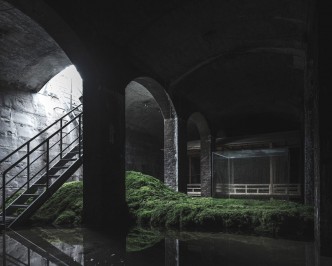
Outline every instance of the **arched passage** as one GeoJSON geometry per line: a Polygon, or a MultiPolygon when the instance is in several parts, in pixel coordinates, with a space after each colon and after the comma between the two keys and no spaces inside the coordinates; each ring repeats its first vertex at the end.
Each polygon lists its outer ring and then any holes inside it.
{"type": "Polygon", "coordinates": [[[178,180],[179,176],[178,165],[178,127],[177,114],[170,98],[162,86],[154,80],[148,77],[139,77],[128,84],[126,88],[126,131],[126,166],[127,170],[137,170],[145,172],[149,174],[155,174],[159,179],[164,180],[164,183],[171,188],[178,191],[178,180]],[[135,136],[132,136],[132,131],[139,132],[136,136],[136,140],[134,140],[135,136]],[[141,133],[147,136],[152,136],[148,141],[141,133]],[[161,163],[162,169],[157,165],[152,165],[159,162],[161,163]],[[158,158],[149,160],[155,154],[158,158]],[[142,152],[145,147],[144,155],[142,152]],[[130,145],[136,145],[136,148],[130,145]]]}
{"type": "MultiPolygon", "coordinates": [[[[115,64],[116,59],[106,63],[100,61],[95,54],[86,48],[89,41],[81,38],[80,31],[74,26],[69,23],[72,16],[68,18],[59,4],[49,3],[39,0],[32,3],[24,1],[8,1],[12,4],[4,5],[7,11],[1,14],[0,25],[6,27],[6,34],[2,35],[0,42],[2,49],[0,55],[2,66],[0,73],[0,86],[2,91],[4,86],[10,85],[10,91],[19,88],[23,91],[39,91],[48,80],[67,66],[71,64],[75,65],[83,79],[84,103],[84,139],[83,144],[85,152],[84,157],[84,205],[84,221],[87,226],[113,228],[122,228],[126,225],[127,213],[125,198],[124,159],[123,153],[124,141],[124,112],[123,108],[124,96],[116,88],[123,87],[130,80],[127,76],[114,74],[116,67],[110,67],[110,63],[115,64]],[[105,67],[112,70],[100,73],[105,67]],[[17,73],[14,75],[6,75],[9,73],[17,73]]],[[[122,68],[119,72],[126,73],[122,68]]]]}
{"type": "Polygon", "coordinates": [[[188,134],[192,134],[193,137],[197,136],[194,131],[197,129],[198,136],[200,140],[200,145],[199,152],[200,150],[199,161],[199,178],[195,179],[200,180],[201,186],[201,195],[207,197],[211,196],[211,186],[212,182],[211,181],[212,177],[211,160],[211,155],[212,143],[211,132],[208,123],[203,115],[198,112],[194,112],[188,119],[187,128],[188,126],[188,134]]]}

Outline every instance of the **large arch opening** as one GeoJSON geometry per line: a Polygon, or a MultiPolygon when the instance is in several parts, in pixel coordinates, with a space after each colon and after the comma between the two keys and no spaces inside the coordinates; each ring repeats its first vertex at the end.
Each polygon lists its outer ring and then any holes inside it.
{"type": "MultiPolygon", "coordinates": [[[[5,1],[1,1],[2,9],[0,20],[1,35],[0,42],[2,49],[0,56],[1,65],[0,76],[0,159],[7,158],[5,162],[1,161],[0,168],[1,173],[10,165],[15,165],[20,157],[26,153],[28,149],[23,145],[29,141],[29,150],[37,149],[35,153],[31,155],[29,163],[24,160],[10,171],[7,175],[8,180],[17,176],[11,183],[7,185],[6,195],[9,196],[26,182],[28,176],[33,177],[45,163],[46,145],[38,146],[42,142],[54,134],[55,127],[46,131],[43,130],[61,117],[76,105],[80,103],[79,99],[82,94],[82,78],[65,52],[53,38],[48,31],[27,14],[5,1]],[[8,155],[21,146],[16,154],[8,155]],[[44,132],[40,136],[30,141],[35,136],[41,132],[44,132]],[[27,174],[26,166],[31,163],[27,174]]],[[[52,143],[58,137],[54,137],[50,142],[49,157],[59,153],[59,145],[52,143]]],[[[82,169],[72,175],[71,180],[82,179],[82,169]]],[[[67,44],[72,43],[67,40],[67,44]]]]}
{"type": "Polygon", "coordinates": [[[201,113],[195,112],[188,118],[187,125],[187,131],[188,141],[187,150],[189,170],[189,178],[187,188],[187,194],[195,196],[211,196],[211,134],[210,129],[208,123],[205,118],[201,113]]]}
{"type": "Polygon", "coordinates": [[[140,171],[154,176],[161,180],[167,185],[173,189],[178,190],[178,158],[177,127],[177,116],[171,100],[162,86],[152,79],[147,77],[144,77],[135,79],[126,86],[125,97],[126,137],[126,170],[131,170],[140,171]]]}
{"type": "Polygon", "coordinates": [[[146,88],[136,81],[131,81],[126,88],[125,101],[126,133],[126,153],[125,157],[126,161],[126,170],[132,170],[141,172],[155,177],[164,182],[164,172],[163,165],[164,157],[163,152],[164,140],[163,117],[159,106],[156,100],[146,88]]]}
{"type": "MultiPolygon", "coordinates": [[[[114,88],[119,86],[115,86],[109,78],[109,73],[105,74],[101,69],[111,69],[109,63],[102,62],[94,51],[86,49],[89,41],[82,37],[80,29],[81,22],[78,26],[71,24],[72,15],[64,14],[60,3],[54,4],[48,1],[37,1],[33,3],[22,1],[0,1],[2,7],[0,19],[0,44],[1,48],[0,57],[1,64],[0,77],[0,96],[4,91],[15,94],[18,90],[28,99],[31,92],[37,92],[56,74],[69,65],[74,64],[80,72],[84,81],[84,114],[84,138],[83,145],[85,151],[90,150],[84,156],[84,185],[83,189],[84,197],[84,221],[87,226],[109,226],[113,223],[122,228],[125,226],[126,213],[125,198],[124,163],[124,116],[123,95],[114,88]],[[106,207],[109,211],[105,212],[106,207]]],[[[0,155],[5,155],[12,150],[13,145],[6,139],[0,143],[8,146],[7,151],[1,148],[0,155]]],[[[12,104],[12,100],[6,101],[1,98],[0,103],[7,107],[12,104]]],[[[35,133],[31,129],[24,131],[26,139],[35,133]]],[[[130,79],[124,78],[122,86],[130,79]]],[[[33,130],[35,123],[30,123],[33,130]]],[[[23,120],[24,124],[31,121],[23,120]]],[[[114,73],[116,68],[112,68],[112,73],[114,73]]],[[[11,124],[10,118],[6,123],[11,124]]],[[[6,133],[0,135],[7,137],[6,133]]],[[[61,113],[61,109],[56,110],[61,113]]],[[[27,101],[29,105],[31,101],[27,101]]]]}

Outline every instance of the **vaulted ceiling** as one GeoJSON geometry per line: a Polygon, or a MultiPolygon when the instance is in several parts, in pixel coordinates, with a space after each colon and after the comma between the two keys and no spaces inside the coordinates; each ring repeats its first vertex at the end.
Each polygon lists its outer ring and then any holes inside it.
{"type": "MultiPolygon", "coordinates": [[[[216,129],[223,129],[230,134],[238,134],[295,129],[300,127],[302,117],[304,68],[305,64],[307,0],[274,0],[270,1],[258,0],[200,0],[136,1],[132,0],[120,1],[99,1],[95,2],[36,0],[30,6],[45,16],[38,3],[43,2],[49,5],[77,35],[92,56],[106,65],[116,56],[122,58],[123,64],[130,65],[136,72],[155,79],[163,85],[174,100],[177,109],[187,115],[195,111],[201,112],[216,129]]],[[[50,77],[70,63],[68,59],[57,43],[36,23],[16,9],[11,4],[28,7],[24,1],[8,1],[12,4],[0,0],[0,81],[15,87],[24,87],[35,90],[41,87],[50,77]]],[[[109,75],[109,69],[103,75],[109,75]]]]}

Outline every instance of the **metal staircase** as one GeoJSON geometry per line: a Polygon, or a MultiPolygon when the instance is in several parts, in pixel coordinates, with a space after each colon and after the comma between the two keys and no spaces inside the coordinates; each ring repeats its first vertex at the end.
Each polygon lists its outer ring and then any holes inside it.
{"type": "Polygon", "coordinates": [[[36,257],[41,259],[46,263],[42,265],[54,265],[69,266],[67,265],[76,266],[80,266],[81,264],[77,262],[72,258],[61,250],[56,247],[37,234],[32,234],[31,232],[23,231],[18,232],[8,229],[2,236],[2,253],[0,253],[0,261],[4,266],[9,265],[24,265],[29,266],[36,265],[36,257]],[[15,252],[17,249],[21,250],[21,253],[13,252],[12,246],[13,244],[16,248],[15,252]]]}
{"type": "Polygon", "coordinates": [[[2,228],[18,226],[29,218],[37,209],[59,189],[64,182],[70,178],[83,163],[83,116],[82,105],[79,105],[66,114],[36,135],[0,161],[0,168],[2,171],[2,183],[0,188],[2,211],[0,215],[0,227],[2,228]]]}

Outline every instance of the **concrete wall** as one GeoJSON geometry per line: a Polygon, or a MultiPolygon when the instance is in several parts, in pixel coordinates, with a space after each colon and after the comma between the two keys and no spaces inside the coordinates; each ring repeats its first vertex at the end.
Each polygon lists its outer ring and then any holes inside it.
{"type": "MultiPolygon", "coordinates": [[[[0,159],[2,159],[21,145],[30,139],[56,120],[65,114],[64,110],[65,108],[63,101],[56,97],[54,94],[45,92],[45,94],[0,88],[0,159]]],[[[0,172],[2,173],[6,168],[19,159],[18,154],[8,159],[7,161],[0,165],[0,172]]],[[[9,185],[15,186],[14,187],[26,182],[26,172],[23,172],[21,177],[9,185]]],[[[77,180],[82,178],[82,170],[78,170],[70,180],[77,180]]],[[[40,166],[45,158],[41,158],[33,167],[32,171],[40,166]]],[[[25,154],[26,149],[22,149],[20,152],[21,157],[25,154]]],[[[52,151],[55,155],[57,147],[52,151]]],[[[38,152],[40,153],[44,150],[41,148],[38,152]]],[[[18,167],[18,171],[23,164],[18,167]]],[[[0,182],[2,185],[2,179],[0,182]]]]}
{"type": "Polygon", "coordinates": [[[157,178],[162,181],[164,180],[164,161],[163,142],[159,139],[153,137],[147,134],[127,128],[126,131],[126,170],[132,170],[139,171],[145,174],[151,175],[157,178]]]}

